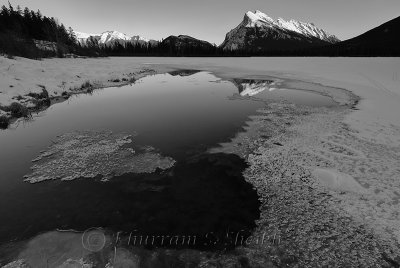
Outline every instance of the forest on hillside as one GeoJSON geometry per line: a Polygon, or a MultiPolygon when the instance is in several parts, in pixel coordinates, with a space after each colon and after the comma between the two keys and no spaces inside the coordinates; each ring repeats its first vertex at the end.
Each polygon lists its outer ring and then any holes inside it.
{"type": "Polygon", "coordinates": [[[26,7],[22,10],[20,6],[14,8],[10,3],[9,6],[2,6],[0,12],[0,53],[12,56],[20,56],[30,58],[55,57],[62,57],[70,52],[79,55],[87,55],[85,56],[95,55],[99,53],[94,47],[83,47],[78,44],[72,28],[66,28],[63,24],[58,22],[54,17],[43,16],[39,10],[35,12],[26,7]],[[46,48],[39,49],[37,44],[40,44],[46,48]]]}

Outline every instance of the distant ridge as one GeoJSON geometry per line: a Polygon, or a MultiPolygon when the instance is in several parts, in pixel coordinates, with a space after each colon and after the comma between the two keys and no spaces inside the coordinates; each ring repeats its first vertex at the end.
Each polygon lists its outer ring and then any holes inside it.
{"type": "Polygon", "coordinates": [[[173,46],[177,48],[182,48],[190,46],[193,47],[198,47],[206,49],[210,49],[214,46],[210,43],[206,41],[197,39],[193,37],[186,35],[181,35],[177,36],[171,35],[162,41],[163,44],[173,46]]]}
{"type": "Polygon", "coordinates": [[[339,43],[329,48],[331,55],[356,56],[400,56],[400,16],[391,20],[356,37],[339,43]]]}

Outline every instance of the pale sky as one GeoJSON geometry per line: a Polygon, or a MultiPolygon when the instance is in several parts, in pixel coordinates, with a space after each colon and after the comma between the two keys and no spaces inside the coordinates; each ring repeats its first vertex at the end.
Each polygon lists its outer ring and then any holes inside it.
{"type": "MultiPolygon", "coordinates": [[[[109,30],[115,30],[130,35],[141,35],[145,37],[158,40],[173,35],[185,34],[214,43],[218,45],[223,41],[227,32],[238,25],[247,11],[260,10],[275,19],[281,17],[287,20],[294,19],[306,22],[312,22],[317,26],[326,30],[343,40],[356,36],[393,18],[400,16],[400,0],[9,0],[13,6],[19,5],[35,10],[40,9],[44,15],[57,18],[68,27],[72,27],[74,30],[89,33],[99,33],[109,30]]],[[[7,0],[0,0],[0,5],[7,4],[7,0]]]]}

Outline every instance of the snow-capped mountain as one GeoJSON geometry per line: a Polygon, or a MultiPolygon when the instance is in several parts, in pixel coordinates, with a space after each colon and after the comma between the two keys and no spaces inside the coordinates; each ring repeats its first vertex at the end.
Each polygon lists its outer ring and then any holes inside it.
{"type": "Polygon", "coordinates": [[[224,41],[221,45],[222,48],[232,50],[238,49],[261,50],[284,50],[297,49],[303,47],[308,47],[314,45],[319,45],[336,43],[340,41],[337,37],[328,33],[324,30],[317,27],[312,23],[306,23],[294,20],[286,21],[281,18],[275,20],[258,10],[254,12],[248,11],[245,15],[243,21],[235,28],[228,33],[224,41]]]}
{"type": "Polygon", "coordinates": [[[89,40],[96,42],[100,45],[106,46],[110,46],[114,45],[118,43],[122,45],[129,43],[138,44],[136,43],[145,44],[154,44],[159,42],[154,40],[150,40],[138,35],[134,36],[129,36],[123,33],[115,31],[107,31],[100,34],[90,34],[74,31],[78,42],[82,45],[87,45],[89,40]]]}
{"type": "Polygon", "coordinates": [[[302,34],[306,36],[315,37],[327,42],[332,43],[336,43],[341,41],[335,36],[330,34],[324,30],[317,27],[312,23],[306,23],[299,21],[294,20],[286,21],[282,18],[278,18],[276,22],[276,25],[278,25],[283,28],[289,30],[302,34]]]}

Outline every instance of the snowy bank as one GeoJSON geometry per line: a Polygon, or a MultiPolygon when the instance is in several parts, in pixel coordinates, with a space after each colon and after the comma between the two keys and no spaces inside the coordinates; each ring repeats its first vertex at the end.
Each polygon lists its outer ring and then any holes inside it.
{"type": "Polygon", "coordinates": [[[0,56],[0,116],[5,115],[9,117],[21,117],[9,111],[9,108],[12,103],[18,103],[25,107],[32,109],[37,109],[43,107],[47,107],[52,99],[58,101],[65,99],[74,94],[90,92],[98,88],[119,86],[131,83],[144,76],[157,73],[155,70],[149,69],[135,61],[121,61],[109,58],[67,59],[52,59],[34,60],[18,57],[11,59],[0,56]]]}

